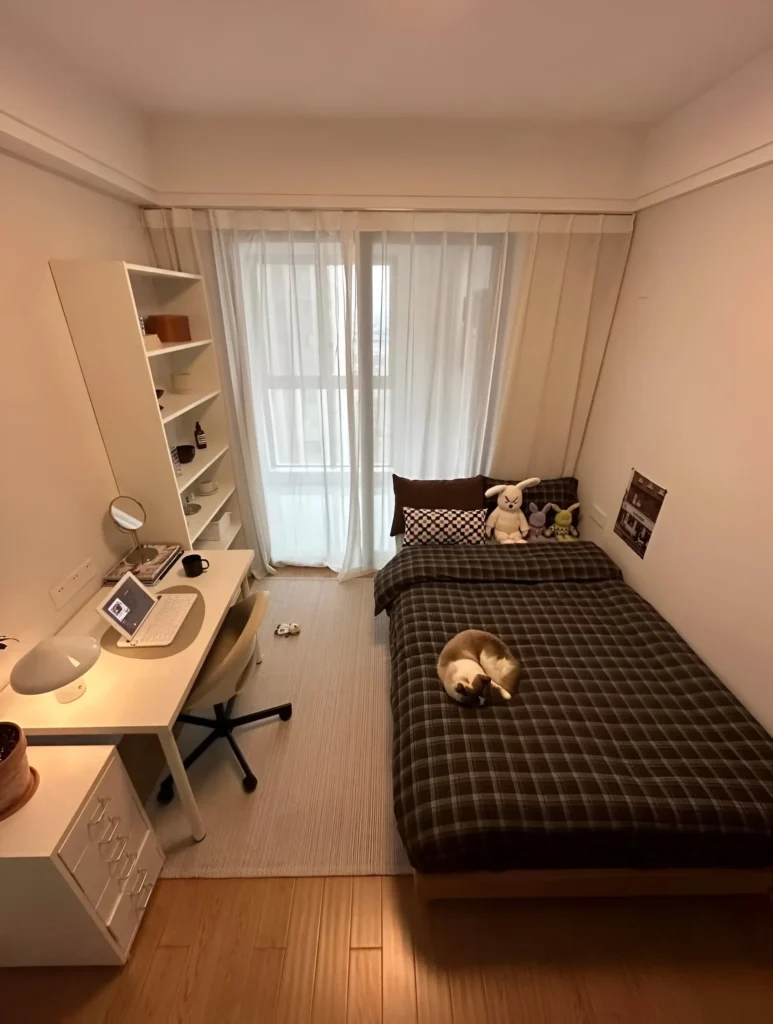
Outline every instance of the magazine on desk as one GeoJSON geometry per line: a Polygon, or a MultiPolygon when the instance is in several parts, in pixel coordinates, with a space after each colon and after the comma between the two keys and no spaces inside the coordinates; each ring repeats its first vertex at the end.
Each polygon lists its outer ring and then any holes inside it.
{"type": "Polygon", "coordinates": [[[144,585],[152,585],[161,580],[182,553],[183,549],[179,544],[157,543],[146,543],[144,547],[153,548],[156,552],[155,557],[140,564],[133,564],[128,560],[131,552],[110,569],[103,579],[104,585],[111,585],[117,583],[127,571],[131,571],[144,585]]]}

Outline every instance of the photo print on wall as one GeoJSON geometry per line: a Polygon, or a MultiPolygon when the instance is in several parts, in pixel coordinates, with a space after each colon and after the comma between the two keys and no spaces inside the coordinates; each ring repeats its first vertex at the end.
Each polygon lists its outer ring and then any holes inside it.
{"type": "Polygon", "coordinates": [[[615,525],[614,531],[640,558],[644,558],[650,538],[667,492],[666,490],[645,477],[634,469],[621,505],[615,525]]]}

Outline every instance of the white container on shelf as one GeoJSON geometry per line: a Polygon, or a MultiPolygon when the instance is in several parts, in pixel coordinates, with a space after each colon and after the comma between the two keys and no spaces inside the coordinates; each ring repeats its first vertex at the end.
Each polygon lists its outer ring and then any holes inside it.
{"type": "Polygon", "coordinates": [[[199,536],[199,540],[210,541],[220,541],[225,538],[231,526],[231,511],[222,511],[212,519],[199,536]]]}

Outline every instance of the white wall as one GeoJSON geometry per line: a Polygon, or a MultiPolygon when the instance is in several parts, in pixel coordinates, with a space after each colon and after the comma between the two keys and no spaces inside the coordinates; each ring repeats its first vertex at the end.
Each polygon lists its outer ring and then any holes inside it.
{"type": "Polygon", "coordinates": [[[773,161],[773,50],[769,50],[651,129],[643,145],[643,160],[636,192],[639,196],[637,206],[645,206],[692,190],[741,172],[773,161]]]}
{"type": "Polygon", "coordinates": [[[611,211],[626,209],[640,162],[640,128],[613,126],[582,126],[497,120],[277,118],[166,116],[149,121],[153,181],[164,204],[180,206],[403,206],[444,209],[465,208],[497,208],[611,211]]]}
{"type": "Polygon", "coordinates": [[[56,630],[84,601],[84,591],[58,613],[47,591],[92,554],[102,573],[127,545],[104,520],[106,507],[117,490],[49,268],[49,259],[116,258],[149,263],[150,254],[138,209],[115,199],[104,197],[11,157],[0,155],[0,431],[3,441],[0,468],[0,633],[33,638],[56,630]]]}
{"type": "Polygon", "coordinates": [[[601,543],[623,568],[627,579],[676,627],[769,730],[773,730],[773,613],[773,533],[767,519],[773,504],[773,402],[770,397],[773,380],[773,233],[768,212],[773,206],[773,168],[763,168],[644,212],[637,220],[628,267],[578,467],[584,511],[584,537],[601,543]],[[640,560],[611,532],[632,466],[669,491],[644,560],[640,560]],[[602,533],[589,519],[590,505],[595,502],[609,514],[608,526],[602,533]]]}
{"type": "Polygon", "coordinates": [[[33,33],[4,14],[0,34],[0,147],[106,187],[142,199],[148,198],[149,161],[145,120],[139,112],[117,98],[50,46],[39,33],[33,33]]]}

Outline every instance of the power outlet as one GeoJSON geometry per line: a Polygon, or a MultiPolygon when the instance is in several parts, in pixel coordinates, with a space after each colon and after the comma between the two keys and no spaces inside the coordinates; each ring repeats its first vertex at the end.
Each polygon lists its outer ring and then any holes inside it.
{"type": "Polygon", "coordinates": [[[604,529],[606,526],[608,517],[606,512],[602,508],[595,504],[591,504],[591,508],[590,517],[592,521],[596,523],[600,528],[604,529]]]}
{"type": "Polygon", "coordinates": [[[58,584],[49,591],[55,608],[60,609],[90,580],[96,575],[96,569],[93,557],[89,556],[85,561],[58,584]]]}

